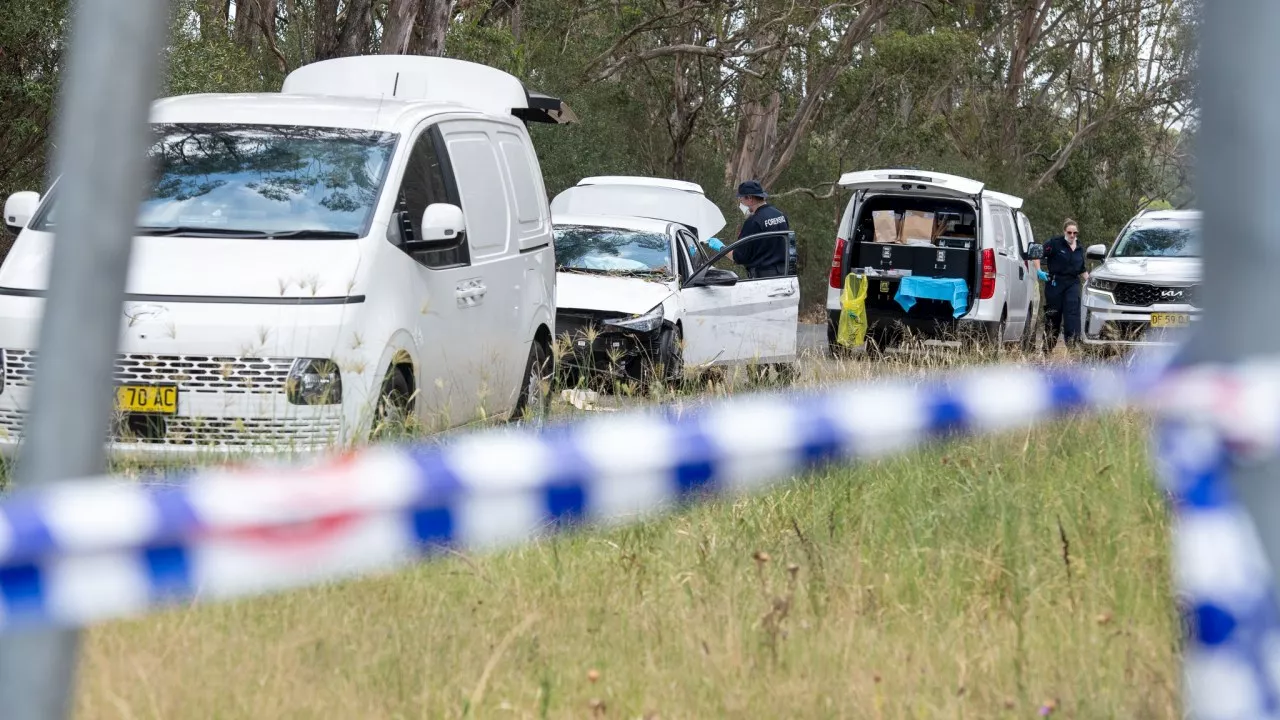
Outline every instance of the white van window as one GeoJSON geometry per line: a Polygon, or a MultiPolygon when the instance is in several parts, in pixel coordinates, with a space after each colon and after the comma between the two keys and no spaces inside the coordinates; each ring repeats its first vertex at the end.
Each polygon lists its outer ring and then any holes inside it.
{"type": "Polygon", "coordinates": [[[1001,224],[1004,229],[1003,234],[1005,242],[1005,249],[1012,255],[1017,255],[1017,232],[1013,222],[1012,210],[1004,209],[1000,211],[1001,224]]]}
{"type": "MultiPolygon", "coordinates": [[[[137,222],[139,235],[183,237],[220,236],[255,238],[358,238],[367,234],[397,139],[396,134],[355,129],[229,124],[153,124],[154,142],[148,153],[156,181],[141,205],[137,222]]],[[[50,231],[56,229],[58,206],[56,197],[46,204],[32,229],[50,231]]]]}
{"type": "MultiPolygon", "coordinates": [[[[447,155],[439,151],[442,141],[438,130],[432,127],[420,134],[415,142],[408,159],[397,197],[396,214],[402,237],[408,241],[421,236],[421,222],[426,208],[433,203],[459,203],[447,155]]],[[[465,233],[462,242],[456,247],[444,250],[412,253],[414,260],[425,266],[433,268],[452,267],[469,264],[468,242],[465,233]]]]}
{"type": "Polygon", "coordinates": [[[543,205],[538,201],[537,189],[538,185],[530,165],[527,147],[518,136],[506,133],[498,133],[499,144],[510,175],[514,191],[517,220],[521,225],[535,223],[541,226],[543,205]]]}
{"type": "Polygon", "coordinates": [[[489,135],[483,131],[451,130],[446,126],[446,138],[451,162],[455,170],[463,208],[466,218],[468,240],[473,260],[505,253],[510,243],[510,221],[506,187],[494,144],[489,135]]]}

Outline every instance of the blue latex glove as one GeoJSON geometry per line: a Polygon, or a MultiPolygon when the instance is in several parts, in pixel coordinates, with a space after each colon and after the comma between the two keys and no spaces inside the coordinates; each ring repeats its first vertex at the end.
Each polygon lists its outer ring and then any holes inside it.
{"type": "Polygon", "coordinates": [[[717,252],[721,251],[725,247],[723,243],[717,238],[713,237],[707,241],[707,245],[712,248],[713,251],[717,252]]]}
{"type": "Polygon", "coordinates": [[[1049,279],[1049,275],[1043,270],[1038,270],[1038,278],[1043,282],[1047,282],[1049,279]]]}

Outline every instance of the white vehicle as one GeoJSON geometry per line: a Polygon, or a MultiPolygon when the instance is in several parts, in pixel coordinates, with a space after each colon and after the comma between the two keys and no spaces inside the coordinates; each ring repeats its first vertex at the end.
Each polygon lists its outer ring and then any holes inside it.
{"type": "MultiPolygon", "coordinates": [[[[794,271],[783,277],[750,280],[712,265],[734,248],[753,240],[745,238],[713,254],[704,243],[726,226],[724,216],[698,185],[680,181],[632,177],[586,178],[551,201],[558,263],[556,337],[567,339],[572,352],[564,358],[568,365],[621,377],[644,379],[648,371],[660,369],[664,380],[676,380],[688,370],[731,364],[790,364],[796,357],[799,286],[794,271]]],[[[756,241],[787,242],[794,236],[773,234],[756,241]]]]}
{"type": "Polygon", "coordinates": [[[949,340],[973,333],[995,347],[1018,341],[1030,346],[1035,336],[1041,300],[1032,261],[1042,256],[1019,198],[988,190],[979,181],[946,174],[913,170],[891,169],[845,173],[838,184],[853,192],[839,227],[828,287],[829,340],[833,349],[840,312],[840,297],[846,276],[857,271],[871,279],[866,302],[869,346],[882,348],[893,343],[905,330],[929,340],[949,340]],[[900,220],[907,211],[930,213],[936,223],[931,237],[905,242],[878,242],[873,213],[891,211],[900,220]],[[909,276],[963,281],[964,295],[945,300],[920,297],[907,310],[896,298],[902,279],[909,276]]]}
{"type": "Polygon", "coordinates": [[[1201,215],[1197,210],[1147,211],[1132,219],[1120,233],[1109,252],[1105,245],[1097,244],[1086,248],[1087,257],[1103,264],[1091,272],[1082,300],[1085,344],[1118,347],[1148,344],[1168,344],[1175,341],[1174,333],[1198,320],[1200,315],[1198,292],[1202,269],[1200,233],[1201,215]]]}
{"type": "MultiPolygon", "coordinates": [[[[549,209],[538,163],[525,123],[569,117],[559,101],[527,92],[517,78],[485,66],[440,58],[373,56],[319,62],[289,74],[280,93],[174,97],[155,102],[151,114],[157,182],[139,210],[115,369],[118,413],[109,449],[126,455],[215,450],[310,451],[365,437],[382,417],[412,412],[429,428],[520,412],[540,391],[549,369],[554,311],[554,262],[549,209]]],[[[10,452],[21,440],[33,382],[37,336],[59,209],[56,183],[46,197],[20,192],[6,201],[5,222],[20,235],[0,270],[0,335],[5,377],[0,399],[0,447],[10,452]]]]}

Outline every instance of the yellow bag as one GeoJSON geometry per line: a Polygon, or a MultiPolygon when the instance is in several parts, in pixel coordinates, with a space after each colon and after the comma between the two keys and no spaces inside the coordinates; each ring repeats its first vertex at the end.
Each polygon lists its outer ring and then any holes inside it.
{"type": "Polygon", "coordinates": [[[865,275],[858,274],[849,274],[846,279],[841,296],[841,312],[837,330],[837,344],[850,348],[863,345],[868,327],[865,304],[868,288],[868,281],[865,275]]]}

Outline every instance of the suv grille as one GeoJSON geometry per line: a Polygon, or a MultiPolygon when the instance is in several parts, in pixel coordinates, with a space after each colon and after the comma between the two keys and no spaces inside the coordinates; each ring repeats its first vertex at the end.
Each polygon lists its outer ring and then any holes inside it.
{"type": "Polygon", "coordinates": [[[1129,306],[1144,307],[1159,303],[1180,304],[1196,304],[1198,292],[1198,286],[1159,286],[1147,284],[1119,282],[1115,287],[1114,294],[1117,304],[1129,306]]]}
{"type": "MultiPolygon", "coordinates": [[[[208,393],[258,393],[269,394],[283,391],[293,362],[293,358],[256,358],[186,355],[157,355],[126,353],[118,355],[115,363],[114,380],[119,383],[157,384],[162,383],[179,383],[183,392],[208,393]]],[[[36,351],[5,349],[4,356],[8,384],[15,386],[30,386],[34,381],[37,356],[36,351]]]]}

